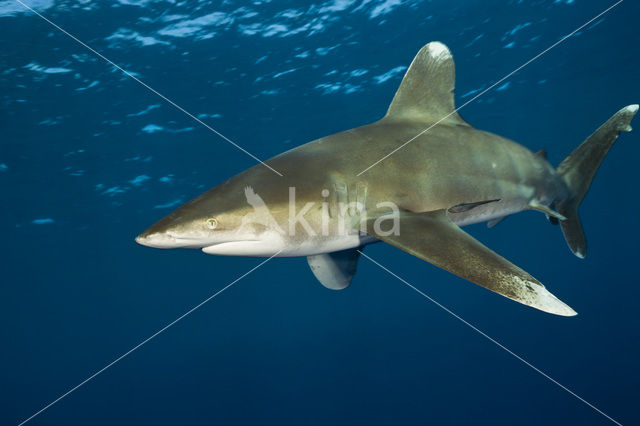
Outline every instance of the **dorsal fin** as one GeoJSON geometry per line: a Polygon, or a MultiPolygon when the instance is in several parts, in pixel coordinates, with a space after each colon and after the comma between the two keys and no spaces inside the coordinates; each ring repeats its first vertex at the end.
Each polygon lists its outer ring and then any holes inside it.
{"type": "Polygon", "coordinates": [[[417,54],[406,73],[388,109],[385,119],[394,120],[407,120],[420,122],[426,124],[434,124],[438,122],[442,124],[469,126],[458,114],[455,110],[453,91],[455,86],[455,66],[453,58],[448,48],[440,42],[431,42],[424,46],[417,54]]]}

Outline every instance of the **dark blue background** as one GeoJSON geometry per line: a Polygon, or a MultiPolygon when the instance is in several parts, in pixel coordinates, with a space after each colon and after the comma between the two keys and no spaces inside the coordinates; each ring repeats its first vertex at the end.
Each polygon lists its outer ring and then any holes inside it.
{"type": "MultiPolygon", "coordinates": [[[[214,257],[190,250],[160,251],[136,245],[133,237],[172,209],[154,206],[190,199],[256,162],[97,57],[11,0],[0,2],[0,159],[2,296],[0,300],[0,424],[17,424],[261,261],[257,259],[214,257]],[[151,134],[141,130],[151,123],[164,129],[151,134]],[[158,104],[146,114],[132,115],[158,104]]],[[[33,420],[33,425],[107,424],[610,424],[607,419],[363,258],[352,286],[343,292],[328,291],[315,281],[303,258],[275,259],[33,420]]],[[[163,2],[123,0],[119,3],[31,1],[46,16],[194,114],[210,114],[202,119],[262,159],[318,137],[373,121],[385,112],[403,73],[380,84],[375,78],[398,66],[407,66],[421,46],[434,39],[447,43],[457,60],[457,105],[471,98],[470,91],[485,88],[614,3],[600,0],[362,2],[309,5],[305,2],[163,2]],[[183,23],[219,11],[227,21],[183,23]],[[299,10],[299,16],[279,14],[287,9],[299,10]],[[347,75],[361,68],[365,75],[347,75]]],[[[637,277],[639,230],[637,184],[640,138],[637,132],[623,135],[603,164],[581,211],[590,245],[586,261],[570,254],[558,228],[550,226],[541,213],[522,213],[489,230],[478,224],[468,229],[485,243],[534,275],[581,314],[571,319],[548,315],[497,296],[382,243],[366,249],[370,255],[622,423],[640,424],[638,344],[639,281],[637,277]]],[[[503,90],[493,90],[460,111],[472,125],[509,137],[534,150],[546,148],[554,165],[619,108],[640,101],[638,3],[628,0],[509,79],[503,90]]]]}

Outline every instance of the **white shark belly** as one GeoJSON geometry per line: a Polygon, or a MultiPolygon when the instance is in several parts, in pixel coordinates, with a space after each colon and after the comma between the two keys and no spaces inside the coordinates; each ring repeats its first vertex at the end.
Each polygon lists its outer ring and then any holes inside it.
{"type": "Polygon", "coordinates": [[[310,256],[356,248],[379,241],[378,239],[370,235],[362,233],[357,233],[349,235],[322,237],[316,237],[306,240],[301,244],[291,246],[289,250],[284,250],[279,256],[283,257],[310,256]]]}
{"type": "Polygon", "coordinates": [[[224,242],[202,248],[203,252],[207,254],[229,256],[271,257],[303,257],[327,253],[355,248],[378,241],[375,237],[365,234],[357,234],[338,236],[315,236],[304,239],[288,239],[277,233],[271,233],[267,235],[261,235],[260,239],[241,241],[224,242]]]}

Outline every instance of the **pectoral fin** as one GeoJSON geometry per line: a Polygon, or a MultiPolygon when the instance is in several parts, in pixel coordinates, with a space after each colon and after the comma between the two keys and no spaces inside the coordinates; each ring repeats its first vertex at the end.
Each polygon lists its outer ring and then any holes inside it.
{"type": "Polygon", "coordinates": [[[314,275],[326,288],[334,290],[341,290],[349,286],[357,267],[357,263],[362,247],[357,250],[351,249],[318,255],[308,256],[307,259],[308,263],[314,275]]]}
{"type": "Polygon", "coordinates": [[[513,300],[546,312],[564,316],[574,316],[576,312],[553,295],[538,281],[522,269],[514,265],[479,242],[453,223],[446,215],[446,209],[425,213],[401,213],[399,235],[385,235],[375,232],[374,218],[369,219],[367,229],[377,238],[459,276],[513,300]]]}

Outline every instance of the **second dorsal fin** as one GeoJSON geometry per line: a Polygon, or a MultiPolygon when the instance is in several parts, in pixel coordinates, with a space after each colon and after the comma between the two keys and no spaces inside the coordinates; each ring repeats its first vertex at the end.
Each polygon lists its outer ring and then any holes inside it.
{"type": "Polygon", "coordinates": [[[403,120],[420,122],[426,125],[438,123],[452,125],[468,125],[458,114],[455,110],[453,90],[455,85],[455,66],[453,58],[448,48],[440,42],[431,42],[420,49],[406,73],[395,95],[384,119],[389,120],[403,120]]]}
{"type": "Polygon", "coordinates": [[[535,153],[536,156],[545,159],[547,159],[547,151],[545,149],[541,149],[535,153]]]}

